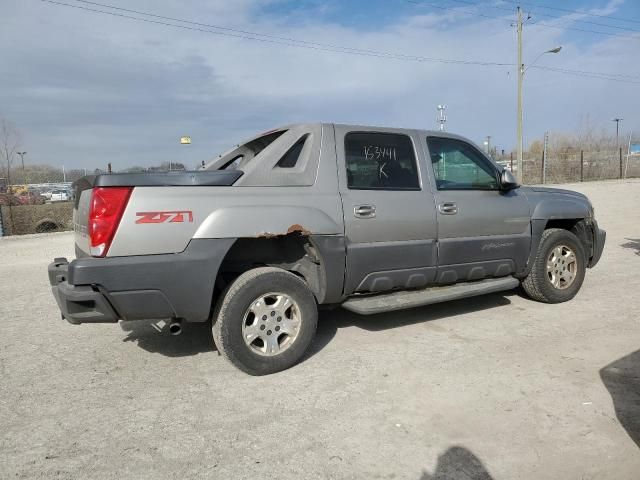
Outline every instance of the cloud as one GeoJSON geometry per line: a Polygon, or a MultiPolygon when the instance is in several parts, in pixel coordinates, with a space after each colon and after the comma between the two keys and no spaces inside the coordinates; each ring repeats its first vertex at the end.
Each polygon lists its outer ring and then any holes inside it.
{"type": "MultiPolygon", "coordinates": [[[[0,77],[0,115],[11,119],[22,129],[31,161],[91,168],[111,162],[117,168],[178,160],[193,165],[262,130],[297,121],[329,121],[428,128],[435,128],[436,104],[447,104],[450,129],[478,141],[490,134],[500,148],[510,149],[515,143],[515,80],[513,67],[488,67],[412,62],[307,49],[167,27],[32,1],[9,0],[0,39],[0,54],[7,74],[0,77]],[[194,139],[191,147],[180,146],[177,139],[187,133],[194,139]]],[[[145,0],[118,5],[169,16],[315,42],[420,56],[515,63],[515,34],[507,19],[466,18],[456,10],[430,13],[414,8],[409,15],[389,15],[389,21],[372,25],[336,22],[337,3],[313,4],[308,16],[299,8],[289,13],[284,2],[269,1],[193,1],[188,4],[175,0],[160,3],[145,0]]],[[[525,138],[540,137],[545,130],[572,130],[584,114],[607,123],[613,115],[633,119],[631,99],[637,98],[638,86],[532,70],[528,71],[525,86],[525,138]]],[[[558,44],[563,44],[562,54],[542,57],[540,65],[587,70],[621,72],[639,75],[636,59],[639,40],[615,37],[586,41],[565,31],[530,25],[525,30],[525,59],[558,44]]],[[[615,10],[617,3],[611,1],[607,8],[615,10]]]]}

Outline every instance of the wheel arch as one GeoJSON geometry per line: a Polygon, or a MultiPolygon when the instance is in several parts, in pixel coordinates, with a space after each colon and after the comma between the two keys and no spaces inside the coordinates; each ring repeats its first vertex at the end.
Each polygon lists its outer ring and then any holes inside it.
{"type": "Polygon", "coordinates": [[[556,228],[567,230],[577,236],[584,248],[588,260],[593,254],[593,234],[592,227],[589,216],[579,216],[563,215],[550,218],[532,218],[531,223],[531,243],[529,256],[524,270],[516,275],[519,278],[524,278],[529,274],[545,229],[546,230],[556,228]]]}
{"type": "Polygon", "coordinates": [[[237,238],[227,252],[219,267],[216,282],[216,293],[221,292],[234,278],[251,269],[266,266],[281,268],[303,278],[319,304],[334,303],[341,301],[344,278],[345,253],[344,237],[333,235],[309,235],[297,230],[283,235],[270,235],[258,237],[245,237],[237,238]]]}

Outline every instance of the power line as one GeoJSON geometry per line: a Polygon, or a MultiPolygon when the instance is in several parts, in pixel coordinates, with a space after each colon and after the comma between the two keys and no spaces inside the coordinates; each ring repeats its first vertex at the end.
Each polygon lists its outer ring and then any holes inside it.
{"type": "MultiPolygon", "coordinates": [[[[501,66],[514,67],[513,63],[477,61],[418,56],[373,50],[361,49],[330,44],[300,40],[293,38],[261,33],[202,23],[145,12],[132,10],[85,0],[73,0],[78,2],[150,17],[160,19],[154,20],[121,13],[65,3],[55,0],[40,0],[50,4],[69,7],[86,11],[134,20],[152,24],[225,36],[268,43],[335,53],[349,54],[397,60],[421,62],[485,66],[501,66]],[[167,22],[161,20],[183,23],[188,25],[181,25],[167,22]],[[209,29],[223,30],[217,31],[209,29]]],[[[626,79],[640,78],[632,75],[613,73],[589,72],[579,70],[559,69],[552,67],[538,67],[563,73],[587,76],[596,76],[600,78],[628,83],[636,83],[626,79]]]]}
{"type": "MultiPolygon", "coordinates": [[[[578,31],[586,33],[596,34],[631,39],[640,40],[640,36],[628,35],[610,32],[605,32],[597,30],[592,30],[569,26],[570,25],[553,25],[539,21],[534,23],[535,25],[547,28],[578,31]]],[[[403,0],[408,3],[446,10],[452,10],[462,14],[506,21],[512,21],[502,17],[498,17],[462,9],[455,7],[446,7],[439,5],[421,1],[413,0],[403,0]]],[[[462,3],[479,6],[479,4],[460,0],[453,0],[462,3]]],[[[503,7],[491,7],[503,10],[512,11],[503,7]]]]}
{"type": "Polygon", "coordinates": [[[573,70],[556,67],[533,65],[530,68],[554,72],[587,78],[591,78],[624,83],[635,85],[640,85],[640,77],[638,82],[631,79],[621,78],[617,76],[611,76],[611,74],[573,70]]]}
{"type": "MultiPolygon", "coordinates": [[[[581,74],[592,75],[606,76],[624,78],[640,81],[640,75],[627,74],[617,73],[611,73],[588,71],[583,70],[567,69],[559,67],[550,67],[542,66],[538,68],[549,69],[553,69],[557,71],[561,71],[569,73],[581,74]]],[[[533,69],[537,66],[532,66],[533,69]]]]}
{"type": "MultiPolygon", "coordinates": [[[[566,16],[546,14],[548,13],[535,12],[535,16],[540,16],[555,19],[567,20],[573,23],[582,23],[596,26],[609,28],[633,32],[640,33],[640,30],[628,27],[607,24],[579,19],[567,19],[566,16]]],[[[479,7],[483,6],[478,2],[473,2],[466,0],[450,0],[455,2],[479,7]]],[[[512,8],[491,5],[487,5],[487,7],[497,10],[512,12],[512,8]]],[[[505,0],[515,4],[520,4],[521,2],[505,0]]],[[[573,12],[576,14],[586,15],[586,13],[580,12],[573,12]]]]}
{"type": "Polygon", "coordinates": [[[501,17],[494,16],[480,13],[467,10],[463,10],[458,7],[448,7],[436,4],[421,1],[413,0],[404,0],[408,3],[417,5],[428,6],[438,9],[443,10],[447,10],[468,15],[498,20],[511,22],[511,20],[501,17]]]}
{"type": "Polygon", "coordinates": [[[640,20],[636,19],[632,19],[594,13],[583,11],[572,10],[559,7],[555,7],[543,5],[525,1],[507,0],[503,0],[503,1],[517,5],[526,5],[531,6],[536,8],[540,8],[568,13],[585,15],[595,17],[619,21],[634,23],[640,23],[640,20]]]}
{"type": "Polygon", "coordinates": [[[142,18],[131,15],[70,4],[54,0],[40,0],[46,3],[124,18],[154,24],[236,38],[289,46],[336,53],[340,53],[408,61],[485,66],[513,66],[512,63],[451,59],[411,55],[373,50],[361,49],[301,40],[291,38],[253,32],[206,24],[148,13],[130,10],[105,4],[75,0],[117,10],[188,24],[182,25],[146,18],[142,18]],[[217,31],[211,29],[224,30],[217,31]]]}

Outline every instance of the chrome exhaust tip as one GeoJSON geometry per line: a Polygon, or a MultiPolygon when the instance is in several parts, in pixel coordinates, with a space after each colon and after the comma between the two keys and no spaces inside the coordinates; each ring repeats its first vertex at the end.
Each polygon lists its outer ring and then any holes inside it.
{"type": "Polygon", "coordinates": [[[177,319],[172,321],[171,322],[169,326],[169,331],[171,335],[176,336],[181,334],[182,332],[182,320],[177,319]]]}

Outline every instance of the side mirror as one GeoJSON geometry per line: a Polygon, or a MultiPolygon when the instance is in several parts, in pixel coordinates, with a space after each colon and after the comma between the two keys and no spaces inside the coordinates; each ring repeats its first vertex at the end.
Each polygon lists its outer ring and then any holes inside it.
{"type": "Polygon", "coordinates": [[[517,180],[511,171],[505,168],[500,175],[500,186],[502,190],[510,190],[518,188],[520,186],[517,180]]]}

